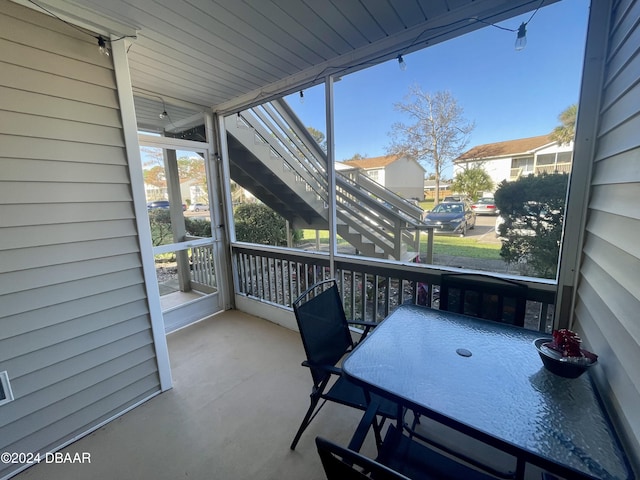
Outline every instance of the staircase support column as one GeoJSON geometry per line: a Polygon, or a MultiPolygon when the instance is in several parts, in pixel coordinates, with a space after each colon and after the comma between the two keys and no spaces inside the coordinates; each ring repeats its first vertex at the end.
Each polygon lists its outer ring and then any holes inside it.
{"type": "Polygon", "coordinates": [[[325,80],[325,87],[327,147],[328,197],[329,207],[328,211],[329,239],[329,269],[331,278],[335,278],[335,256],[337,249],[337,233],[336,218],[337,214],[336,203],[336,184],[335,161],[335,146],[334,123],[334,103],[333,80],[333,76],[327,76],[325,80]]]}

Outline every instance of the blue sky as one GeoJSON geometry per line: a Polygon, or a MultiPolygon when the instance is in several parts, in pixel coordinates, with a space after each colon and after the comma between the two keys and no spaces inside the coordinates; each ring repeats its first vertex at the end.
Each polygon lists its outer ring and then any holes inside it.
{"type": "MultiPolygon", "coordinates": [[[[516,34],[488,26],[470,34],[403,56],[408,68],[402,72],[395,60],[344,77],[334,84],[335,107],[336,155],[337,160],[347,159],[358,153],[371,157],[384,155],[390,142],[389,133],[394,122],[406,120],[394,108],[394,104],[403,101],[411,84],[418,84],[426,92],[449,90],[464,110],[464,117],[477,125],[471,134],[469,146],[546,134],[558,124],[557,115],[568,106],[578,101],[585,43],[589,0],[565,0],[539,10],[527,26],[527,44],[524,50],[516,51],[514,45],[516,34]]],[[[286,99],[305,124],[325,132],[324,85],[305,90],[303,104],[296,93],[286,99]]],[[[517,29],[521,22],[529,20],[530,13],[501,23],[503,27],[517,29]]],[[[451,177],[451,168],[444,174],[451,177]]]]}

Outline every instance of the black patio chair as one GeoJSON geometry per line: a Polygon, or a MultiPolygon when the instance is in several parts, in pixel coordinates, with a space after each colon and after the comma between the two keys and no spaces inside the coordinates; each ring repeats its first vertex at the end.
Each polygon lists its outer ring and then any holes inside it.
{"type": "Polygon", "coordinates": [[[344,448],[321,437],[316,437],[316,445],[328,480],[357,480],[366,479],[399,480],[403,479],[422,480],[491,480],[495,478],[458,462],[444,455],[404,434],[402,429],[390,424],[384,439],[378,446],[378,454],[375,460],[358,453],[375,418],[376,406],[373,402],[365,413],[348,447],[344,448]]]}
{"type": "Polygon", "coordinates": [[[328,480],[362,480],[366,479],[387,480],[412,480],[407,477],[355,451],[340,446],[321,437],[316,437],[316,444],[319,455],[328,480]]]}
{"type": "Polygon", "coordinates": [[[484,274],[446,274],[441,277],[440,292],[440,309],[523,327],[524,323],[528,287],[521,283],[484,274]]]}
{"type": "MultiPolygon", "coordinates": [[[[310,396],[311,404],[294,438],[290,448],[294,450],[303,432],[328,400],[351,407],[366,410],[369,404],[369,399],[376,397],[367,393],[360,387],[350,382],[341,376],[341,369],[336,366],[346,353],[355,347],[348,324],[363,326],[363,338],[376,324],[372,322],[347,321],[338,289],[334,279],[320,282],[312,286],[293,302],[293,308],[307,358],[301,365],[310,368],[313,384],[310,396]]],[[[378,413],[382,418],[379,427],[380,429],[385,418],[396,418],[400,413],[396,404],[388,401],[380,401],[380,409],[378,413]]]]}

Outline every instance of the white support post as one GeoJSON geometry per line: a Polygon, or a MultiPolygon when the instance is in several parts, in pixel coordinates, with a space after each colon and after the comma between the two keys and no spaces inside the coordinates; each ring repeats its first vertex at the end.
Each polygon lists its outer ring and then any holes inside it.
{"type": "Polygon", "coordinates": [[[333,77],[327,76],[325,82],[326,119],[327,159],[328,189],[329,219],[328,217],[329,232],[329,266],[331,279],[335,277],[335,256],[337,253],[336,202],[335,154],[334,113],[333,77]]]}
{"type": "Polygon", "coordinates": [[[575,307],[575,298],[584,241],[596,143],[606,55],[608,44],[609,23],[601,20],[609,17],[612,8],[609,0],[591,2],[578,114],[577,118],[573,160],[569,183],[558,275],[558,281],[553,328],[571,328],[575,307]]]}
{"type": "Polygon", "coordinates": [[[152,245],[151,231],[147,218],[146,199],[144,189],[144,181],[140,151],[138,140],[136,119],[132,88],[126,51],[130,41],[126,39],[115,41],[116,36],[112,36],[112,50],[117,91],[123,128],[123,132],[128,164],[138,237],[140,251],[153,338],[159,375],[161,391],[165,391],[172,388],[172,382],[171,371],[157,280],[152,245]]]}

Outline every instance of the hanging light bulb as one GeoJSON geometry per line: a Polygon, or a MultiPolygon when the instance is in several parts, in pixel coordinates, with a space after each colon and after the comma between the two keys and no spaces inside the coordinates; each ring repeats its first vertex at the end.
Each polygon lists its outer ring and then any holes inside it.
{"type": "Polygon", "coordinates": [[[400,70],[402,71],[406,71],[407,67],[407,65],[403,58],[403,57],[400,53],[397,57],[398,62],[400,70]]]}
{"type": "Polygon", "coordinates": [[[517,38],[515,44],[515,50],[518,51],[523,50],[525,47],[527,42],[526,35],[526,24],[523,22],[519,27],[517,33],[517,38]]]}
{"type": "Polygon", "coordinates": [[[102,54],[106,56],[110,56],[110,52],[106,44],[105,39],[101,36],[97,36],[99,51],[102,54]]]}
{"type": "Polygon", "coordinates": [[[304,93],[302,89],[299,93],[300,99],[300,104],[304,104],[304,93]]]}
{"type": "Polygon", "coordinates": [[[167,109],[163,110],[163,112],[159,114],[159,118],[164,119],[168,117],[168,114],[166,110],[167,109]]]}

